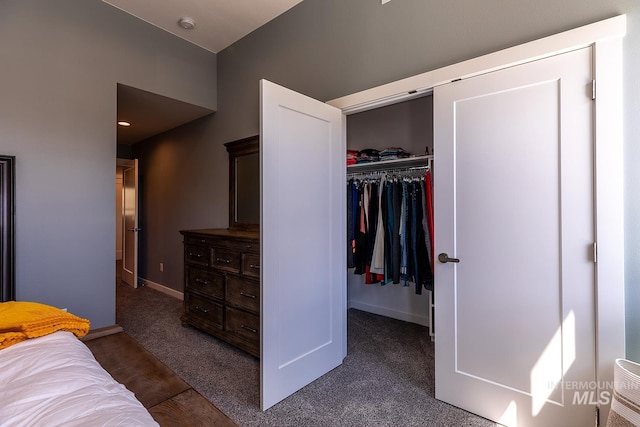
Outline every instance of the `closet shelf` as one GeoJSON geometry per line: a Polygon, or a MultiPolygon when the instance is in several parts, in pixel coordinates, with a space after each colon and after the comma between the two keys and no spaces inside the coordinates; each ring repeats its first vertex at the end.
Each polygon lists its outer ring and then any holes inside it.
{"type": "Polygon", "coordinates": [[[408,168],[428,165],[433,159],[433,155],[428,155],[424,156],[418,156],[394,160],[381,161],[351,165],[347,166],[347,173],[360,172],[364,172],[382,170],[396,168],[408,168]]]}

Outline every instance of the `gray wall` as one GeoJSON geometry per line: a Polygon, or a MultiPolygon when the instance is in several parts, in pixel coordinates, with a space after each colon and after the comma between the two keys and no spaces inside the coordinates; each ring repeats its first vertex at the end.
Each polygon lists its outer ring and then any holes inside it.
{"type": "MultiPolygon", "coordinates": [[[[181,247],[177,229],[227,226],[227,156],[221,143],[258,133],[258,80],[264,77],[324,101],[622,13],[628,13],[629,32],[625,40],[625,161],[627,324],[628,356],[640,361],[640,232],[640,195],[635,187],[640,180],[640,146],[636,143],[640,130],[637,103],[640,98],[640,82],[632,77],[640,74],[640,5],[632,0],[515,2],[499,0],[443,2],[396,0],[382,6],[375,0],[308,0],[219,54],[218,114],[154,139],[141,158],[144,185],[143,216],[147,232],[143,237],[143,276],[181,290],[181,247]],[[154,276],[159,262],[165,262],[165,276],[154,276]]],[[[94,328],[114,323],[113,255],[114,251],[113,182],[115,166],[115,86],[118,82],[216,110],[215,56],[132,18],[99,1],[59,0],[55,2],[0,0],[0,121],[2,154],[17,155],[17,298],[40,301],[65,307],[92,320],[94,328]]]]}
{"type": "Polygon", "coordinates": [[[141,226],[140,241],[139,275],[153,282],[179,291],[183,291],[183,256],[182,237],[178,230],[206,228],[226,228],[228,224],[228,154],[223,144],[214,143],[214,114],[200,119],[153,138],[134,145],[134,156],[139,159],[139,175],[141,196],[139,200],[141,226]],[[159,268],[160,263],[165,265],[162,273],[159,268]]]}
{"type": "Polygon", "coordinates": [[[116,84],[121,83],[212,109],[217,109],[216,56],[140,21],[98,0],[58,0],[54,1],[0,0],[0,154],[16,155],[16,219],[17,299],[32,300],[68,308],[71,312],[90,319],[94,328],[115,324],[115,244],[116,84]]]}
{"type": "MultiPolygon", "coordinates": [[[[640,95],[640,2],[633,0],[536,0],[456,0],[450,1],[394,0],[382,6],[379,0],[306,0],[292,9],[218,54],[218,72],[219,84],[218,111],[206,129],[197,128],[203,142],[182,133],[175,143],[168,134],[158,146],[170,145],[176,156],[185,158],[190,150],[202,150],[203,156],[211,155],[204,166],[201,159],[191,151],[188,156],[198,157],[196,171],[190,165],[174,170],[181,182],[198,181],[198,176],[211,183],[214,169],[221,179],[228,172],[225,152],[215,148],[225,142],[255,134],[259,132],[259,79],[264,78],[324,101],[594,22],[624,13],[628,14],[628,34],[624,43],[625,130],[626,275],[628,356],[640,361],[640,217],[640,169],[636,166],[640,161],[640,121],[638,104],[640,95]]],[[[174,231],[189,226],[227,226],[226,195],[214,186],[208,192],[210,199],[188,208],[179,203],[185,196],[158,201],[154,208],[179,209],[174,218],[162,225],[174,231]]],[[[173,239],[170,244],[176,246],[171,252],[175,258],[166,262],[181,264],[179,239],[173,239]]],[[[153,255],[164,242],[149,242],[147,248],[157,267],[158,258],[153,255]]],[[[173,282],[166,285],[181,289],[182,283],[173,282]]],[[[146,182],[148,190],[155,185],[151,182],[146,182]]],[[[180,272],[173,280],[181,280],[180,272]]]]}
{"type": "Polygon", "coordinates": [[[509,1],[501,0],[462,0],[450,1],[394,0],[382,6],[375,0],[306,0],[293,10],[243,39],[219,54],[219,112],[216,118],[216,132],[220,135],[239,136],[249,135],[259,130],[257,81],[262,77],[321,100],[327,100],[573,28],[623,13],[628,14],[628,33],[624,43],[625,126],[626,256],[627,350],[629,357],[640,361],[640,193],[640,169],[635,166],[640,162],[638,105],[640,97],[640,2],[632,0],[600,0],[596,1],[570,0],[509,1]]]}

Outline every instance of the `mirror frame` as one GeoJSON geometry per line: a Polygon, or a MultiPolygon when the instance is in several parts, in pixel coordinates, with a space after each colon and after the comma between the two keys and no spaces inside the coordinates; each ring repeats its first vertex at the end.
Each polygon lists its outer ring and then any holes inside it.
{"type": "Polygon", "coordinates": [[[236,180],[236,175],[235,164],[238,157],[259,153],[259,134],[253,136],[230,142],[224,144],[229,154],[229,229],[255,231],[259,230],[259,224],[238,222],[236,219],[236,202],[235,198],[236,190],[235,186],[236,180]]]}

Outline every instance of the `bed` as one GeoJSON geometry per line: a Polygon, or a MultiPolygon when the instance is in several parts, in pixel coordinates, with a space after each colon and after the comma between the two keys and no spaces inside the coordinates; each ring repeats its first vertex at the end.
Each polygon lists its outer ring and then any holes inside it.
{"type": "Polygon", "coordinates": [[[64,322],[59,321],[45,332],[41,327],[37,337],[27,337],[25,332],[16,330],[15,325],[7,326],[9,317],[3,310],[8,303],[0,303],[0,426],[158,426],[149,413],[130,391],[116,381],[98,363],[91,352],[78,338],[78,333],[75,327],[60,327],[64,322]],[[22,338],[15,338],[22,333],[22,338]]]}

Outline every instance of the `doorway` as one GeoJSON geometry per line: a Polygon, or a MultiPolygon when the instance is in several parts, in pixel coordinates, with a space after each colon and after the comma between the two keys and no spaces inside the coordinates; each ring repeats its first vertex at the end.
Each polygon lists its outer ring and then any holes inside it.
{"type": "MultiPolygon", "coordinates": [[[[156,136],[200,118],[213,113],[213,110],[134,87],[118,83],[116,87],[117,95],[117,121],[126,121],[130,126],[117,126],[117,152],[121,158],[117,158],[117,168],[120,167],[122,192],[116,183],[116,256],[118,273],[123,273],[122,278],[132,286],[136,288],[138,279],[137,266],[132,262],[138,258],[134,251],[145,251],[146,247],[138,248],[130,247],[127,252],[127,234],[139,232],[138,225],[131,216],[132,208],[138,197],[134,196],[129,202],[129,208],[124,204],[130,197],[126,195],[132,193],[128,190],[134,188],[133,178],[128,181],[126,171],[133,166],[133,153],[135,144],[145,143],[156,136]],[[131,258],[127,259],[127,253],[131,258]]],[[[142,272],[147,267],[142,265],[142,272]]],[[[144,252],[140,259],[144,259],[144,252]]],[[[115,175],[118,177],[118,168],[115,175]]],[[[181,259],[174,262],[180,263],[181,259]]],[[[131,174],[137,177],[137,173],[131,174]]]]}

